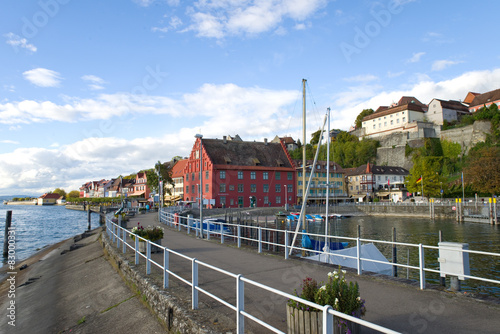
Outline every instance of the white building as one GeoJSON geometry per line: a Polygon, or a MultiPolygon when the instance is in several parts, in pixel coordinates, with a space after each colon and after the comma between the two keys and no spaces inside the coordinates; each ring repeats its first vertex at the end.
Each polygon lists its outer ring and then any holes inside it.
{"type": "Polygon", "coordinates": [[[458,101],[446,101],[438,99],[432,99],[428,105],[428,110],[426,116],[427,120],[439,125],[443,125],[444,121],[450,122],[456,122],[464,115],[470,114],[468,109],[465,105],[458,101]]]}

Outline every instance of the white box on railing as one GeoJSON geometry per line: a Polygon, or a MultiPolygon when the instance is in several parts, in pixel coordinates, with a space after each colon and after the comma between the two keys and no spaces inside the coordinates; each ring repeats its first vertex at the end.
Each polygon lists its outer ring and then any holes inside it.
{"type": "Polygon", "coordinates": [[[439,250],[439,256],[438,260],[440,264],[440,277],[446,277],[446,273],[453,273],[457,275],[447,275],[453,276],[457,276],[461,280],[465,279],[463,275],[470,275],[469,254],[468,252],[464,252],[463,250],[468,250],[470,246],[466,243],[446,242],[438,242],[439,250]]]}

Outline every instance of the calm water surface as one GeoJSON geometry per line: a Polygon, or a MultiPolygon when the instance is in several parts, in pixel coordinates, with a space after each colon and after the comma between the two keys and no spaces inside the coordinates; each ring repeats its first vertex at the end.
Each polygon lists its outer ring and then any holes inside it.
{"type": "MultiPolygon", "coordinates": [[[[15,227],[16,235],[16,253],[17,261],[22,261],[34,254],[41,249],[47,246],[69,238],[87,230],[88,226],[88,219],[87,212],[71,210],[69,210],[62,206],[10,205],[2,205],[0,208],[0,229],[1,237],[0,244],[3,251],[3,247],[6,213],[8,210],[12,210],[12,226],[15,227]]],[[[95,214],[91,214],[91,228],[95,228],[99,226],[99,217],[95,214]]],[[[1,267],[6,263],[2,262],[1,267]]]]}

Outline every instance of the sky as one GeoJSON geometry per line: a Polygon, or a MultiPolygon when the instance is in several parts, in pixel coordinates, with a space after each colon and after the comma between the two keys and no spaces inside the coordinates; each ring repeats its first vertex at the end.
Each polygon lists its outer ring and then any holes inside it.
{"type": "Polygon", "coordinates": [[[207,0],[191,1],[169,0],[49,0],[29,1],[5,0],[0,3],[0,183],[0,195],[39,195],[57,188],[76,191],[85,182],[132,174],[178,156],[188,157],[198,132],[206,139],[238,135],[245,141],[261,141],[279,136],[291,136],[302,141],[302,79],[306,79],[307,138],[321,127],[327,108],[331,109],[331,128],[348,130],[362,109],[389,105],[404,96],[414,96],[425,104],[434,99],[463,100],[469,91],[481,93],[500,88],[500,47],[494,13],[500,12],[500,2],[495,0],[462,1],[408,0],[371,1],[363,0],[207,0]]]}

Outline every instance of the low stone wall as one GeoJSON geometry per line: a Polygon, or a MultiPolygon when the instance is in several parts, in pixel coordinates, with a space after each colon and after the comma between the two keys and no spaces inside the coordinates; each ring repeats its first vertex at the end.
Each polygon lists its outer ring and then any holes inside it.
{"type": "MultiPolygon", "coordinates": [[[[371,205],[369,204],[362,205],[358,205],[357,208],[361,211],[368,215],[381,216],[406,216],[426,218],[430,218],[430,209],[428,204],[418,205],[410,205],[400,204],[396,205],[392,204],[388,205],[376,204],[371,205]]],[[[456,214],[452,209],[452,206],[448,205],[443,206],[439,205],[434,205],[434,213],[436,218],[454,218],[456,214]]]]}
{"type": "Polygon", "coordinates": [[[131,267],[128,262],[114,247],[110,242],[106,234],[101,237],[101,243],[110,260],[121,273],[125,280],[137,288],[152,310],[164,324],[168,331],[174,333],[180,333],[205,334],[218,333],[207,328],[206,324],[202,325],[193,320],[193,315],[186,310],[179,307],[179,302],[176,302],[176,298],[167,294],[163,289],[158,286],[148,277],[131,267]]]}

